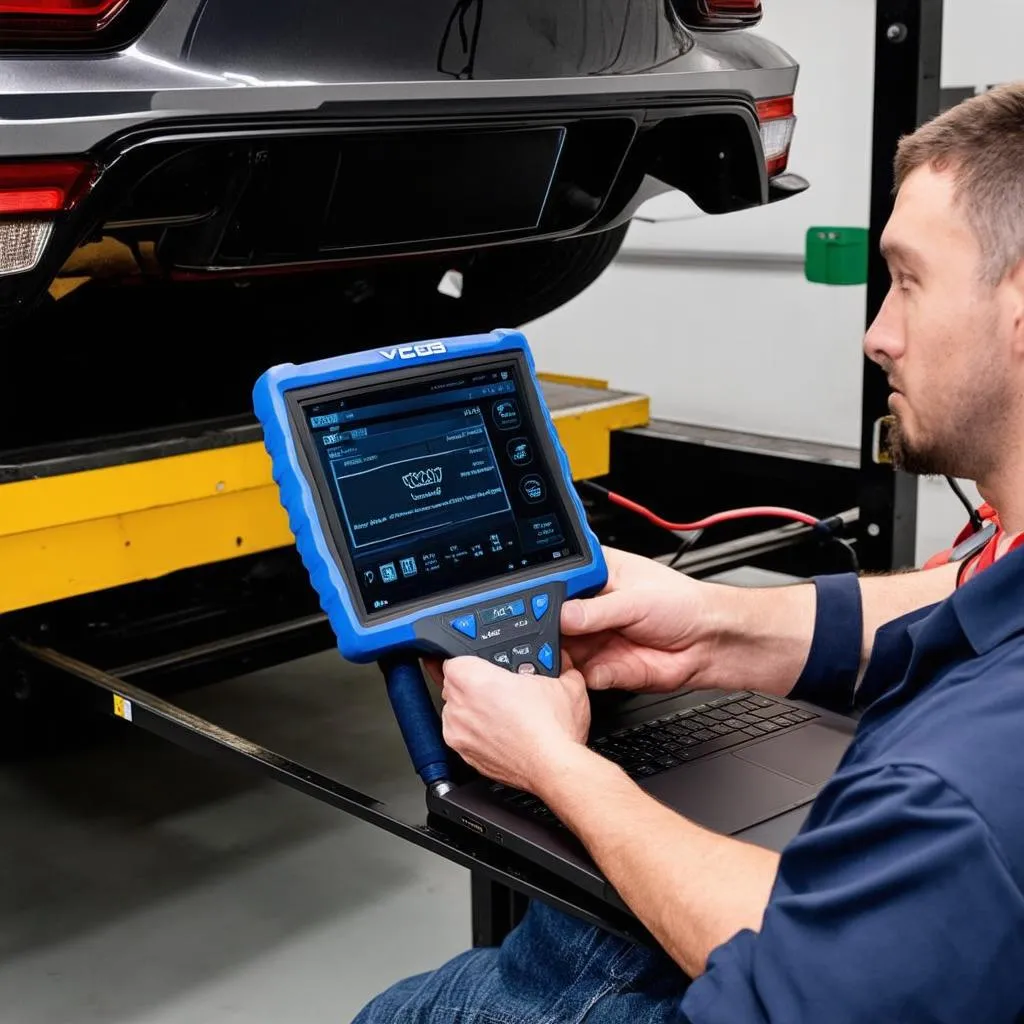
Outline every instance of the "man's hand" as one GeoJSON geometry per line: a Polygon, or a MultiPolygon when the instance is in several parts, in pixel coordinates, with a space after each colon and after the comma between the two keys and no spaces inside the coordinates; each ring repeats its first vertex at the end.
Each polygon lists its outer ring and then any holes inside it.
{"type": "Polygon", "coordinates": [[[694,978],[703,971],[709,952],[742,928],[759,928],[778,863],[777,856],[695,826],[641,790],[622,770],[584,746],[590,719],[586,685],[578,672],[568,666],[560,678],[516,674],[476,657],[463,657],[427,665],[435,679],[442,673],[443,725],[445,741],[484,776],[538,795],[584,843],[619,892],[678,964],[694,978]]]}
{"type": "Polygon", "coordinates": [[[565,649],[591,689],[621,689],[652,692],[671,692],[696,682],[708,665],[720,611],[709,597],[710,590],[720,602],[729,596],[723,588],[713,588],[692,580],[653,560],[611,549],[604,550],[609,569],[609,581],[602,594],[592,599],[567,602],[563,607],[561,621],[565,649]]]}
{"type": "Polygon", "coordinates": [[[585,744],[590,724],[590,707],[585,683],[579,673],[570,668],[559,678],[516,674],[476,657],[461,657],[446,661],[443,666],[442,718],[444,741],[475,769],[488,778],[534,793],[547,774],[572,750],[585,744]]]}
{"type": "Polygon", "coordinates": [[[605,548],[610,578],[603,593],[592,599],[567,602],[562,611],[563,646],[591,689],[620,689],[644,692],[672,692],[679,689],[752,689],[779,695],[788,694],[798,679],[809,652],[815,624],[815,590],[810,584],[752,589],[695,581],[652,560],[605,548]]]}

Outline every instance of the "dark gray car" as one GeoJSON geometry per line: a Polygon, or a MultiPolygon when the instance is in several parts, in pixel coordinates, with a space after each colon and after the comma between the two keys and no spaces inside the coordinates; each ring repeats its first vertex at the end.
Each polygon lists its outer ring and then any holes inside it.
{"type": "MultiPolygon", "coordinates": [[[[659,192],[679,188],[711,214],[764,204],[807,186],[786,169],[798,67],[784,51],[752,31],[762,16],[758,0],[68,0],[0,0],[0,307],[7,373],[36,374],[57,347],[77,384],[102,361],[106,377],[131,379],[141,356],[152,355],[175,382],[172,366],[200,358],[215,378],[218,361],[230,359],[245,398],[251,377],[285,351],[294,359],[382,342],[520,325],[566,302],[593,281],[614,257],[636,207],[659,192]]],[[[195,380],[181,400],[197,415],[206,408],[195,380]]],[[[0,427],[8,448],[15,416],[0,427]]]]}

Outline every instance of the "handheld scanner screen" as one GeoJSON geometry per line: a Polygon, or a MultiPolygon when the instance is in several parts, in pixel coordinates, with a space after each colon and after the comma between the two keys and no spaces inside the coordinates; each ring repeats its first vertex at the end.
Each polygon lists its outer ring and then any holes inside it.
{"type": "Polygon", "coordinates": [[[604,564],[572,484],[568,464],[543,401],[525,339],[519,334],[498,333],[481,337],[445,340],[269,371],[257,386],[256,405],[300,550],[345,654],[360,661],[404,648],[449,655],[475,652],[515,670],[553,673],[558,667],[557,610],[565,597],[594,590],[604,582],[604,564]]]}

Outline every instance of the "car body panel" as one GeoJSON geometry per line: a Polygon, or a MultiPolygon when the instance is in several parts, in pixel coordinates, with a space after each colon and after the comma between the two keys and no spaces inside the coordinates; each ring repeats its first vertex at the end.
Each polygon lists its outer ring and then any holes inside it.
{"type": "Polygon", "coordinates": [[[385,261],[507,249],[518,244],[580,239],[581,265],[586,262],[586,237],[622,229],[642,202],[669,189],[681,189],[710,214],[770,203],[791,193],[772,186],[762,145],[757,101],[794,93],[799,69],[788,53],[753,31],[695,32],[684,25],[670,0],[384,0],[130,0],[108,27],[117,34],[119,21],[131,34],[36,43],[0,25],[0,185],[4,162],[82,158],[96,169],[83,199],[29,226],[39,240],[15,270],[0,274],[0,322],[9,322],[40,306],[71,262],[93,280],[80,255],[90,242],[106,242],[153,256],[134,260],[147,281],[307,271],[385,261]],[[529,145],[543,131],[563,133],[564,143],[548,158],[529,145]]]}
{"type": "Polygon", "coordinates": [[[611,0],[502,0],[496,3],[452,4],[450,0],[371,4],[292,0],[287,4],[254,0],[168,0],[134,43],[115,53],[0,54],[0,157],[83,153],[123,130],[162,120],[290,114],[327,115],[357,106],[544,101],[545,105],[720,93],[745,94],[756,99],[793,93],[798,67],[784,50],[753,32],[695,33],[684,28],[666,4],[651,0],[626,5],[611,0]],[[470,29],[480,11],[477,44],[463,47],[459,27],[460,9],[469,7],[470,29]]]}

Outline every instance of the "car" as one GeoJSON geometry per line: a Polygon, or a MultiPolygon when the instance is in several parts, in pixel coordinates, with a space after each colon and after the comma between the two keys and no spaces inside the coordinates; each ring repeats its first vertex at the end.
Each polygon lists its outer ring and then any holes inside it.
{"type": "Polygon", "coordinates": [[[649,198],[676,188],[711,215],[766,204],[802,191],[808,184],[788,170],[798,66],[786,52],[758,33],[762,0],[421,0],[370,4],[343,0],[0,0],[0,340],[6,384],[0,405],[0,451],[245,412],[252,381],[266,365],[383,344],[522,325],[567,302],[591,284],[614,259],[635,211],[649,198]],[[39,415],[38,382],[45,380],[49,415],[39,415]],[[147,372],[160,386],[137,386],[147,372]]]}

